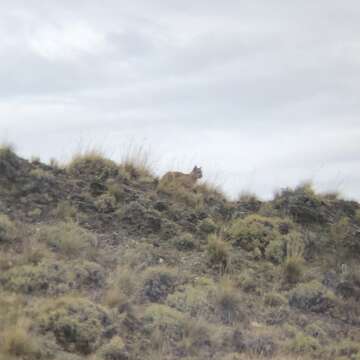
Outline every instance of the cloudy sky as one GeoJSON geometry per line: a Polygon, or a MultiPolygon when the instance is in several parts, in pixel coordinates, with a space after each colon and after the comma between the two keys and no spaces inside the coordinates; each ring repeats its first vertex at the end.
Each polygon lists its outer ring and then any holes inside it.
{"type": "Polygon", "coordinates": [[[304,180],[312,180],[319,189],[340,191],[347,196],[360,199],[360,1],[319,0],[315,1],[285,0],[184,0],[180,1],[152,0],[57,1],[53,0],[1,0],[0,7],[0,140],[14,142],[19,153],[25,156],[38,155],[44,160],[54,157],[64,161],[76,150],[91,146],[100,147],[116,160],[131,146],[143,146],[151,152],[156,170],[160,174],[170,168],[188,171],[195,163],[202,166],[206,178],[220,184],[231,195],[244,191],[256,192],[263,197],[270,197],[276,188],[295,185],[304,180]]]}

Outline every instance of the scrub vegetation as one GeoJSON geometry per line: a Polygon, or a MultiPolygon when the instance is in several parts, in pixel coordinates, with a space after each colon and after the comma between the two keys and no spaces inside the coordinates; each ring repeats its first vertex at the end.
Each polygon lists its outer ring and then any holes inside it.
{"type": "Polygon", "coordinates": [[[55,360],[219,359],[224,360],[273,359],[360,359],[360,205],[336,195],[316,193],[310,184],[280,190],[271,201],[262,202],[253,194],[242,194],[237,201],[231,201],[217,188],[196,179],[189,186],[156,177],[144,152],[133,152],[119,164],[96,151],[78,154],[65,167],[52,160],[50,165],[20,158],[10,146],[2,146],[0,154],[0,359],[55,360]]]}

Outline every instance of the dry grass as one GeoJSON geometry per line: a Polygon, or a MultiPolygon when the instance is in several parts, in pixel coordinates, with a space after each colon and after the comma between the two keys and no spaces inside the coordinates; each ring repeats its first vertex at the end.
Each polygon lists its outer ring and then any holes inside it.
{"type": "Polygon", "coordinates": [[[26,319],[22,319],[17,321],[16,325],[12,325],[5,329],[1,332],[0,353],[20,359],[25,359],[30,360],[39,358],[40,348],[37,342],[30,332],[30,321],[26,319]]]}
{"type": "Polygon", "coordinates": [[[130,175],[131,178],[146,180],[149,179],[149,180],[154,178],[154,162],[151,153],[150,149],[144,148],[146,147],[142,145],[138,145],[130,144],[124,152],[121,158],[120,167],[121,170],[130,175]]]}

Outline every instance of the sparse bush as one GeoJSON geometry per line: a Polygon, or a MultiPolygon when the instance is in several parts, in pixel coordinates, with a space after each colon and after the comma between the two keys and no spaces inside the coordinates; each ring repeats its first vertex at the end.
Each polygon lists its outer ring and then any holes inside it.
{"type": "Polygon", "coordinates": [[[143,273],[142,292],[144,298],[152,302],[163,302],[169,294],[173,292],[175,288],[176,284],[178,280],[178,276],[175,270],[173,269],[162,266],[157,267],[149,268],[143,273]]]}
{"type": "Polygon", "coordinates": [[[304,262],[302,258],[295,257],[292,257],[288,258],[283,267],[283,271],[284,277],[285,282],[289,284],[295,284],[302,280],[303,275],[304,263],[304,262]]]}
{"type": "Polygon", "coordinates": [[[143,235],[147,235],[153,233],[157,233],[161,231],[162,225],[162,218],[161,213],[154,209],[144,206],[140,203],[136,201],[132,201],[121,209],[117,214],[122,222],[133,232],[141,233],[143,235]]]}
{"type": "Polygon", "coordinates": [[[70,202],[66,201],[60,201],[54,211],[54,215],[57,220],[65,221],[66,222],[71,221],[75,221],[77,217],[77,214],[78,210],[73,206],[72,206],[70,202]]]}
{"type": "Polygon", "coordinates": [[[353,359],[358,360],[360,353],[360,346],[358,342],[352,341],[348,339],[345,339],[340,342],[334,346],[336,354],[339,356],[342,356],[347,359],[353,359]]]}
{"type": "Polygon", "coordinates": [[[285,297],[280,294],[276,292],[271,292],[264,295],[264,303],[269,306],[274,307],[278,307],[287,304],[287,300],[285,297]]]}
{"type": "Polygon", "coordinates": [[[330,236],[336,253],[338,257],[353,257],[357,255],[360,251],[360,234],[356,227],[351,223],[350,219],[346,217],[342,217],[341,219],[330,227],[330,236]]]}
{"type": "Polygon", "coordinates": [[[60,294],[73,289],[89,287],[101,287],[104,282],[104,273],[100,265],[86,261],[85,262],[67,263],[60,261],[52,261],[48,259],[41,261],[37,266],[31,265],[19,265],[8,270],[0,275],[0,281],[3,285],[5,289],[26,294],[60,294]]]}
{"type": "Polygon", "coordinates": [[[266,248],[265,253],[265,258],[275,263],[276,264],[280,264],[283,260],[285,256],[286,245],[283,239],[275,239],[277,240],[272,240],[266,248]]]}
{"type": "Polygon", "coordinates": [[[185,187],[180,183],[176,181],[164,182],[160,181],[159,186],[158,184],[157,190],[166,194],[172,197],[175,201],[194,208],[199,209],[203,208],[204,204],[204,198],[203,194],[199,192],[197,193],[194,191],[185,187]]]}
{"type": "Polygon", "coordinates": [[[212,305],[210,299],[214,297],[216,291],[216,287],[214,282],[209,279],[209,281],[204,282],[201,280],[197,282],[193,285],[187,285],[182,289],[171,294],[167,297],[166,304],[182,312],[189,313],[192,317],[196,316],[197,317],[201,316],[204,318],[208,318],[212,310],[212,305]]]}
{"type": "Polygon", "coordinates": [[[308,283],[303,284],[299,284],[296,288],[291,291],[289,297],[289,305],[295,307],[304,311],[309,311],[323,313],[330,309],[334,303],[334,295],[320,283],[315,280],[308,283]]]}
{"type": "Polygon", "coordinates": [[[67,257],[74,258],[82,255],[86,255],[87,251],[89,251],[91,247],[95,246],[97,241],[96,237],[91,233],[72,222],[61,222],[53,225],[44,225],[39,228],[35,236],[38,241],[47,243],[51,249],[67,257]]]}
{"type": "Polygon", "coordinates": [[[200,222],[198,227],[200,231],[201,232],[207,234],[214,233],[217,228],[217,226],[214,221],[210,218],[206,218],[200,222]]]}
{"type": "Polygon", "coordinates": [[[306,326],[305,331],[305,333],[312,337],[321,340],[319,341],[326,339],[326,333],[318,322],[314,322],[306,326]]]}
{"type": "Polygon", "coordinates": [[[273,203],[274,208],[278,210],[283,215],[290,216],[298,223],[303,225],[316,224],[323,224],[327,220],[326,204],[315,192],[312,187],[311,183],[305,183],[293,189],[287,188],[282,190],[276,194],[273,203]]]}
{"type": "Polygon", "coordinates": [[[95,205],[98,211],[102,213],[109,213],[114,211],[117,205],[117,203],[116,199],[113,195],[106,193],[101,195],[96,199],[95,204],[95,205]]]}
{"type": "Polygon", "coordinates": [[[120,182],[113,179],[109,179],[106,184],[107,189],[109,194],[113,197],[114,197],[117,202],[120,202],[124,200],[125,198],[125,192],[123,186],[120,182]]]}
{"type": "Polygon", "coordinates": [[[8,216],[4,214],[0,214],[0,244],[3,243],[10,243],[16,239],[18,235],[17,228],[14,222],[11,221],[8,216]]]}
{"type": "Polygon", "coordinates": [[[296,337],[290,342],[289,346],[289,350],[295,353],[302,354],[310,354],[314,352],[320,348],[320,345],[318,341],[314,338],[310,336],[308,336],[302,333],[300,333],[296,335],[296,337]]]}
{"type": "Polygon", "coordinates": [[[195,247],[195,243],[193,235],[189,233],[183,233],[173,239],[173,242],[176,248],[180,251],[186,251],[193,250],[195,247]]]}
{"type": "Polygon", "coordinates": [[[258,286],[258,283],[253,272],[249,270],[241,273],[238,277],[237,281],[239,286],[246,292],[255,292],[258,286]]]}
{"type": "Polygon", "coordinates": [[[111,177],[117,177],[119,170],[117,164],[111,160],[105,158],[101,151],[92,150],[87,152],[74,155],[71,161],[67,166],[67,170],[71,175],[76,176],[88,176],[88,177],[103,181],[111,177]]]}
{"type": "Polygon", "coordinates": [[[215,265],[220,266],[223,271],[230,265],[230,248],[229,244],[216,235],[211,233],[208,238],[207,252],[209,261],[211,265],[215,265]]]}
{"type": "Polygon", "coordinates": [[[29,321],[25,319],[21,319],[23,320],[18,320],[16,324],[12,325],[0,332],[0,353],[8,355],[9,357],[13,356],[17,359],[21,359],[32,360],[39,359],[40,355],[40,348],[34,336],[29,332],[30,326],[29,321]]]}
{"type": "Polygon", "coordinates": [[[122,338],[118,336],[114,336],[109,343],[101,347],[97,352],[97,356],[99,359],[106,360],[128,360],[129,356],[125,348],[125,344],[122,338]]]}
{"type": "Polygon", "coordinates": [[[101,343],[102,337],[106,328],[111,325],[109,316],[105,309],[100,306],[93,303],[86,299],[68,296],[53,300],[49,300],[42,304],[39,310],[37,321],[41,331],[45,333],[50,332],[54,335],[58,344],[62,346],[64,350],[72,352],[77,352],[81,354],[89,354],[98,348],[101,343]]]}
{"type": "Polygon", "coordinates": [[[215,295],[215,311],[218,318],[225,324],[230,324],[241,323],[246,324],[248,320],[243,308],[242,301],[239,295],[237,289],[233,285],[228,279],[223,279],[220,283],[216,290],[215,295]]]}
{"type": "Polygon", "coordinates": [[[30,176],[38,180],[40,180],[49,181],[54,180],[54,175],[49,171],[45,170],[41,168],[33,168],[29,173],[30,176]]]}
{"type": "Polygon", "coordinates": [[[278,239],[280,235],[278,229],[279,223],[279,219],[275,218],[268,218],[255,214],[246,216],[244,219],[239,218],[233,221],[227,232],[227,234],[230,238],[235,246],[239,246],[248,251],[253,251],[258,248],[260,249],[262,254],[264,253],[266,248],[271,241],[278,239]]]}

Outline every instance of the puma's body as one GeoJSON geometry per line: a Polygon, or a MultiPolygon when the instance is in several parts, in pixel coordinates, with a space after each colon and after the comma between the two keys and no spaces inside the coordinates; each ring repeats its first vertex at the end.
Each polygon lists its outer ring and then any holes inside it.
{"type": "Polygon", "coordinates": [[[167,173],[162,177],[160,182],[164,184],[175,183],[187,188],[193,188],[196,183],[198,179],[202,178],[202,170],[196,166],[195,166],[191,173],[188,174],[176,171],[167,173]]]}

